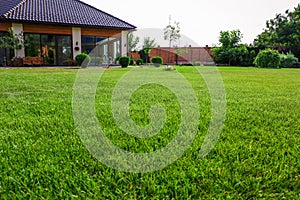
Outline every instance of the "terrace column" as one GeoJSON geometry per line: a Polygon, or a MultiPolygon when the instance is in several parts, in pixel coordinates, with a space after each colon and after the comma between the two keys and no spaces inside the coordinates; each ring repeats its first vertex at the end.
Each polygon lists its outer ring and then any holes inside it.
{"type": "Polygon", "coordinates": [[[82,53],[81,44],[81,28],[75,27],[72,28],[72,32],[73,48],[73,58],[74,60],[77,55],[82,53]]]}
{"type": "Polygon", "coordinates": [[[126,31],[122,31],[121,34],[121,56],[127,56],[128,54],[128,33],[130,32],[126,31]]]}
{"type": "MultiPolygon", "coordinates": [[[[18,36],[21,35],[23,36],[23,24],[13,23],[12,22],[12,27],[14,34],[18,36]]],[[[25,57],[25,50],[23,46],[21,49],[15,49],[15,56],[17,57],[21,57],[21,58],[25,57]]],[[[25,42],[23,41],[19,41],[22,43],[21,44],[25,42]]]]}

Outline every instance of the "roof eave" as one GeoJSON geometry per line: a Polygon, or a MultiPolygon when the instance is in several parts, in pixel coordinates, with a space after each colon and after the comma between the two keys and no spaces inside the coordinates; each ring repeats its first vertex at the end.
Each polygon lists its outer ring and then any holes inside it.
{"type": "Polygon", "coordinates": [[[130,25],[132,27],[122,27],[112,26],[92,25],[84,24],[68,23],[54,22],[36,21],[25,20],[11,19],[7,19],[6,17],[2,16],[0,16],[0,22],[22,23],[37,24],[45,24],[50,25],[65,26],[80,27],[93,28],[106,29],[123,30],[133,30],[137,28],[136,26],[130,25]]]}

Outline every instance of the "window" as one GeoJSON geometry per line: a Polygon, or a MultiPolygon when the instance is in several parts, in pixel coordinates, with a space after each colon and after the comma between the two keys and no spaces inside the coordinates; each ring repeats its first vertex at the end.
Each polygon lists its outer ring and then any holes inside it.
{"type": "Polygon", "coordinates": [[[25,47],[25,56],[34,57],[40,57],[42,56],[44,61],[44,65],[67,65],[68,60],[72,57],[72,37],[68,35],[62,35],[32,34],[26,33],[25,36],[25,41],[29,41],[29,45],[25,47]]]}
{"type": "Polygon", "coordinates": [[[25,41],[28,41],[28,46],[26,46],[25,51],[25,56],[36,57],[40,57],[41,55],[41,41],[40,34],[25,34],[25,41]]]}
{"type": "Polygon", "coordinates": [[[120,48],[120,38],[110,38],[91,36],[82,36],[82,52],[89,54],[93,51],[92,55],[93,59],[94,60],[98,62],[94,64],[102,64],[104,65],[109,64],[113,64],[117,57],[119,57],[121,49],[120,48]]]}
{"type": "MultiPolygon", "coordinates": [[[[11,65],[11,60],[14,56],[14,50],[12,49],[4,48],[0,48],[0,66],[4,66],[11,65]]],[[[0,32],[0,37],[1,37],[8,34],[7,32],[0,32]]]]}

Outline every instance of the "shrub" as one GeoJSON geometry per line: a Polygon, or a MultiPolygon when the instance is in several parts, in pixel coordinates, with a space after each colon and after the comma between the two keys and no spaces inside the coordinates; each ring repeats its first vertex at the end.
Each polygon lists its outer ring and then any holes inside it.
{"type": "Polygon", "coordinates": [[[119,64],[119,62],[120,56],[119,56],[115,58],[115,64],[119,64]]]}
{"type": "Polygon", "coordinates": [[[141,59],[137,59],[136,62],[137,65],[143,65],[143,60],[141,59]]]}
{"type": "Polygon", "coordinates": [[[203,63],[202,65],[201,61],[196,61],[192,64],[195,66],[203,66],[203,63]]]}
{"type": "Polygon", "coordinates": [[[119,58],[119,62],[122,67],[123,68],[124,68],[128,67],[130,59],[130,58],[126,56],[122,56],[119,58]]]}
{"type": "Polygon", "coordinates": [[[134,59],[130,58],[129,63],[129,65],[132,65],[130,66],[134,65],[134,59]]]}
{"type": "Polygon", "coordinates": [[[280,54],[280,67],[292,67],[298,63],[298,58],[293,55],[292,53],[287,53],[289,54],[280,54]]]}
{"type": "Polygon", "coordinates": [[[160,66],[163,62],[163,61],[162,57],[158,56],[153,56],[151,60],[152,63],[156,66],[160,66]]]}
{"type": "Polygon", "coordinates": [[[91,61],[91,57],[87,54],[86,53],[82,53],[78,55],[75,57],[75,59],[76,61],[78,65],[79,65],[85,68],[88,67],[91,61]]]}
{"type": "Polygon", "coordinates": [[[280,55],[278,51],[276,50],[267,49],[265,50],[261,50],[258,54],[254,61],[255,66],[265,68],[279,68],[280,66],[280,55]]]}

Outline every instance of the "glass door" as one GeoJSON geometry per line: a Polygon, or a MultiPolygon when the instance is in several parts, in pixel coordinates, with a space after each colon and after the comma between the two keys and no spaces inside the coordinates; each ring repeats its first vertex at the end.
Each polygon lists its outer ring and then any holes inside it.
{"type": "Polygon", "coordinates": [[[55,35],[41,35],[42,54],[42,55],[44,59],[44,64],[47,65],[57,65],[56,58],[56,56],[55,35]]]}
{"type": "Polygon", "coordinates": [[[71,36],[56,36],[56,61],[57,65],[67,65],[68,60],[72,59],[72,45],[71,36]]]}

